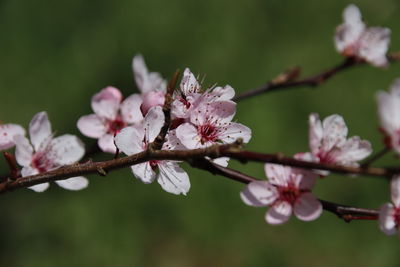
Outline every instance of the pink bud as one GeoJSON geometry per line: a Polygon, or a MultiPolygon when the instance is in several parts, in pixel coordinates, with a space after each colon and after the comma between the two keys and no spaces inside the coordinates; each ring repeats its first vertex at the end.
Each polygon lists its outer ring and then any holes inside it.
{"type": "Polygon", "coordinates": [[[151,108],[157,106],[162,106],[164,105],[165,97],[165,92],[161,91],[157,91],[153,90],[153,91],[148,92],[143,95],[143,101],[141,106],[141,110],[144,117],[150,109],[151,108]]]}

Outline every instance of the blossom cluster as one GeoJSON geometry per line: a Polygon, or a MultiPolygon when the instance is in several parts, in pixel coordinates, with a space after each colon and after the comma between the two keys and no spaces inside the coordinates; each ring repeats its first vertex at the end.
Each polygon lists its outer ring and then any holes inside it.
{"type": "MultiPolygon", "coordinates": [[[[97,140],[98,147],[104,152],[116,155],[121,152],[129,156],[151,149],[157,137],[166,128],[161,150],[189,150],[209,147],[216,144],[229,144],[239,139],[246,143],[250,141],[252,133],[248,127],[235,121],[236,104],[233,100],[236,91],[229,85],[205,87],[188,68],[185,69],[179,86],[171,94],[167,90],[167,83],[159,73],[149,71],[142,56],[137,54],[132,61],[133,74],[139,93],[132,94],[125,98],[119,89],[109,86],[94,95],[91,100],[92,114],[81,116],[77,122],[77,127],[83,135],[97,140]],[[166,104],[166,96],[172,97],[172,101],[166,104]]],[[[265,164],[264,169],[268,180],[260,180],[249,183],[240,195],[245,204],[257,207],[269,206],[265,219],[270,224],[278,225],[287,222],[292,214],[302,221],[316,220],[321,214],[324,207],[312,191],[318,179],[330,175],[327,171],[291,167],[274,164],[265,164]]],[[[21,167],[20,175],[24,177],[48,172],[80,161],[85,155],[85,147],[77,136],[66,134],[55,137],[46,112],[39,112],[32,119],[29,125],[29,140],[24,127],[14,124],[0,124],[0,150],[11,149],[15,144],[15,159],[21,167]]],[[[293,157],[301,161],[344,166],[357,166],[372,153],[372,147],[369,141],[362,139],[358,136],[348,137],[348,129],[344,120],[340,115],[334,114],[322,120],[316,112],[309,115],[309,152],[297,152],[293,157]]],[[[346,57],[358,62],[363,61],[379,67],[387,66],[388,62],[386,55],[390,41],[390,30],[382,27],[367,27],[361,19],[361,13],[355,5],[349,5],[343,13],[344,23],[338,26],[334,39],[337,50],[346,57]]],[[[190,189],[189,174],[180,166],[180,162],[171,160],[151,160],[131,166],[131,170],[134,176],[145,184],[157,181],[165,192],[186,195],[190,189]]],[[[400,155],[400,79],[395,81],[388,92],[377,93],[378,108],[381,130],[384,134],[384,143],[387,149],[392,149],[400,155]]],[[[400,175],[392,178],[391,187],[391,201],[380,208],[379,220],[381,230],[387,234],[394,234],[400,227],[400,175]]],[[[59,186],[71,190],[79,190],[88,187],[88,180],[84,177],[73,177],[55,181],[59,186]]],[[[207,159],[223,167],[228,166],[229,158],[222,157],[214,159],[207,159]]],[[[49,182],[28,187],[37,192],[44,192],[49,186],[49,182]]]]}

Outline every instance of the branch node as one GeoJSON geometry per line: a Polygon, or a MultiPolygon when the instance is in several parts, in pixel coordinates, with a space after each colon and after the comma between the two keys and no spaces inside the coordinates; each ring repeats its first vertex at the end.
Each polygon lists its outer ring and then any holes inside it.
{"type": "Polygon", "coordinates": [[[106,176],[107,174],[106,170],[104,168],[100,167],[97,168],[97,173],[102,176],[106,176]]]}

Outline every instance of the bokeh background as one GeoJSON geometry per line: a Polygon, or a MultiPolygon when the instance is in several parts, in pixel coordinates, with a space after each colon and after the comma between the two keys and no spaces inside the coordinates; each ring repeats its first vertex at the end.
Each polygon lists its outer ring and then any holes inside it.
{"type": "MultiPolygon", "coordinates": [[[[177,68],[190,67],[193,72],[206,76],[205,84],[231,85],[239,92],[260,86],[289,67],[297,65],[303,67],[303,75],[313,74],[338,63],[343,59],[335,52],[332,39],[335,27],[340,23],[342,11],[349,1],[302,1],[260,0],[234,1],[122,0],[118,1],[48,0],[0,0],[0,119],[4,122],[14,122],[27,126],[32,116],[43,109],[48,112],[56,134],[70,133],[79,135],[75,122],[81,115],[91,113],[90,97],[105,86],[112,85],[121,89],[126,96],[137,91],[132,77],[131,60],[134,54],[142,52],[150,69],[161,72],[164,77],[170,77],[177,68]]],[[[144,185],[133,177],[128,169],[113,172],[106,177],[90,176],[90,188],[79,192],[70,192],[55,186],[43,194],[22,190],[0,196],[0,266],[269,266],[398,266],[400,259],[399,239],[395,237],[387,237],[379,231],[376,221],[357,221],[347,224],[326,212],[315,222],[305,223],[293,218],[283,226],[269,226],[263,220],[265,209],[247,207],[240,201],[239,194],[244,185],[185,166],[190,174],[192,186],[188,196],[175,196],[162,191],[158,184],[144,185]]],[[[375,93],[386,88],[399,75],[400,65],[392,64],[387,70],[361,66],[342,73],[316,89],[305,88],[276,92],[239,102],[236,119],[253,130],[253,137],[247,148],[264,152],[282,152],[288,155],[308,149],[307,121],[309,112],[318,112],[323,117],[336,113],[343,115],[350,129],[350,135],[358,135],[371,141],[375,150],[382,149],[376,113],[375,93]]],[[[316,192],[320,198],[345,204],[376,208],[389,200],[388,183],[380,179],[360,177],[354,178],[333,175],[317,183],[316,192]]],[[[400,50],[400,3],[396,0],[354,1],[361,9],[365,20],[371,25],[382,25],[392,29],[391,51],[400,50]]],[[[231,166],[260,178],[264,177],[262,164],[242,165],[232,161],[231,166]]],[[[391,154],[376,164],[400,164],[391,154]]],[[[95,141],[81,136],[89,147],[95,141]]],[[[6,168],[2,159],[0,167],[5,172],[6,168]]]]}

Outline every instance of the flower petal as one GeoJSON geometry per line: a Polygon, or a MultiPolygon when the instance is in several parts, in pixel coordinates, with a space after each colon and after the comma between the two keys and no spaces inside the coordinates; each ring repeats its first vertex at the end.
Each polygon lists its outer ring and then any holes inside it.
{"type": "Polygon", "coordinates": [[[189,68],[186,68],[184,71],[180,86],[180,88],[183,94],[186,95],[190,94],[191,93],[197,93],[200,91],[201,87],[197,80],[189,68]]]}
{"type": "Polygon", "coordinates": [[[253,181],[246,186],[244,190],[240,194],[241,198],[244,203],[250,206],[260,207],[270,205],[278,198],[279,194],[275,186],[274,186],[267,181],[253,181]]]}
{"type": "Polygon", "coordinates": [[[106,134],[107,130],[107,128],[105,124],[105,120],[96,114],[91,114],[89,115],[81,116],[77,123],[77,126],[81,133],[86,136],[91,138],[95,138],[97,139],[106,134]]]}
{"type": "Polygon", "coordinates": [[[284,201],[279,201],[281,202],[278,202],[272,206],[271,206],[267,212],[265,219],[266,219],[267,223],[274,225],[282,224],[288,221],[292,212],[292,208],[290,204],[288,202],[284,201]]]}
{"type": "Polygon", "coordinates": [[[190,188],[190,182],[188,174],[176,163],[169,161],[163,161],[158,163],[159,173],[158,178],[158,182],[164,190],[170,193],[178,195],[181,194],[186,195],[190,188]]]}
{"type": "Polygon", "coordinates": [[[74,135],[67,134],[54,138],[51,142],[51,151],[48,152],[52,154],[50,157],[57,165],[66,165],[74,163],[80,160],[84,156],[85,152],[84,144],[74,135]]]}
{"type": "Polygon", "coordinates": [[[219,135],[219,139],[226,143],[232,143],[239,139],[240,138],[242,139],[244,143],[248,143],[251,137],[251,132],[250,128],[239,123],[230,122],[226,127],[222,127],[221,134],[219,135]]]}
{"type": "Polygon", "coordinates": [[[235,95],[235,90],[229,85],[227,85],[223,87],[216,87],[212,90],[211,95],[213,95],[215,99],[215,100],[224,101],[231,100],[235,95]]]}
{"type": "Polygon", "coordinates": [[[48,189],[49,185],[49,183],[48,182],[44,183],[36,185],[29,187],[27,188],[32,190],[39,193],[43,192],[48,189]]]}
{"type": "Polygon", "coordinates": [[[371,154],[372,152],[371,144],[365,140],[361,140],[357,135],[348,139],[341,148],[333,153],[337,163],[339,164],[353,166],[357,162],[362,160],[371,154]]]}
{"type": "Polygon", "coordinates": [[[264,167],[265,173],[269,180],[271,184],[281,186],[286,186],[290,178],[290,175],[292,171],[291,167],[288,167],[276,164],[265,164],[264,167]]]}
{"type": "Polygon", "coordinates": [[[16,145],[15,156],[18,164],[21,166],[25,167],[30,166],[32,160],[33,150],[32,146],[27,138],[21,135],[18,135],[14,137],[14,138],[16,145]]]}
{"type": "Polygon", "coordinates": [[[305,193],[300,196],[300,197],[295,204],[293,209],[295,214],[298,219],[305,221],[311,221],[316,219],[321,215],[322,211],[322,205],[318,199],[311,193],[305,193]]]}
{"type": "Polygon", "coordinates": [[[400,175],[396,175],[392,178],[391,183],[391,199],[394,204],[396,207],[400,207],[400,175]]]}
{"type": "Polygon", "coordinates": [[[143,115],[146,115],[149,110],[153,107],[158,106],[162,107],[164,105],[165,97],[165,92],[161,91],[152,90],[142,95],[142,100],[143,98],[142,104],[140,107],[141,111],[143,115]]]}
{"type": "Polygon", "coordinates": [[[156,176],[156,174],[152,169],[148,161],[147,163],[142,163],[131,166],[132,171],[136,178],[140,179],[142,182],[146,184],[151,183],[155,180],[156,176]]]}
{"type": "Polygon", "coordinates": [[[184,146],[189,149],[193,149],[203,147],[206,145],[202,145],[200,141],[200,137],[197,130],[195,126],[189,123],[184,123],[179,126],[176,130],[176,135],[177,137],[184,146]]]}
{"type": "Polygon", "coordinates": [[[49,121],[48,116],[46,112],[38,112],[32,119],[29,125],[29,129],[30,139],[35,151],[39,151],[41,146],[43,146],[46,141],[51,137],[51,125],[49,121]]]}
{"type": "Polygon", "coordinates": [[[5,150],[10,148],[14,146],[15,145],[14,140],[14,136],[20,135],[23,136],[25,135],[25,131],[20,125],[14,124],[2,124],[4,125],[0,125],[0,150],[5,150]]]}
{"type": "Polygon", "coordinates": [[[129,124],[135,123],[139,123],[143,120],[143,116],[141,111],[140,109],[142,102],[142,97],[138,94],[133,94],[127,98],[122,102],[121,107],[121,111],[122,117],[124,121],[125,122],[129,124]]]}
{"type": "Polygon", "coordinates": [[[74,177],[63,180],[54,181],[59,185],[59,186],[65,189],[74,191],[83,189],[87,187],[89,182],[88,182],[87,178],[80,176],[76,177],[74,177]]]}
{"type": "Polygon", "coordinates": [[[323,134],[323,130],[321,121],[318,114],[315,113],[311,113],[309,117],[309,143],[311,152],[315,155],[318,154],[322,142],[323,134]]]}
{"type": "Polygon", "coordinates": [[[214,163],[215,163],[223,167],[227,167],[230,159],[229,157],[219,157],[221,158],[216,158],[212,160],[213,162],[214,163]]]}
{"type": "Polygon", "coordinates": [[[392,235],[396,233],[396,223],[393,216],[394,212],[394,208],[392,204],[391,203],[387,203],[383,205],[382,205],[379,211],[379,229],[387,235],[392,235]]]}
{"type": "Polygon", "coordinates": [[[166,82],[162,78],[160,74],[156,72],[149,73],[143,57],[142,55],[138,54],[133,58],[132,65],[135,81],[141,93],[145,93],[154,90],[158,90],[165,91],[166,87],[166,82]]]}
{"type": "Polygon", "coordinates": [[[358,40],[364,31],[365,29],[365,24],[362,22],[360,10],[353,4],[349,4],[351,5],[347,6],[343,13],[344,24],[341,25],[336,29],[335,40],[336,49],[341,53],[345,52],[346,48],[352,47],[358,40]]]}
{"type": "Polygon", "coordinates": [[[360,42],[361,44],[358,53],[359,56],[364,59],[368,62],[377,67],[382,67],[387,66],[388,62],[386,54],[387,53],[390,42],[391,33],[390,29],[386,28],[378,27],[370,27],[363,33],[360,42]]]}
{"type": "Polygon", "coordinates": [[[322,124],[323,126],[323,131],[322,150],[327,152],[327,151],[331,150],[334,146],[338,146],[339,147],[343,145],[346,140],[348,130],[343,118],[340,116],[335,114],[325,118],[322,124]]]}
{"type": "Polygon", "coordinates": [[[106,119],[110,120],[114,120],[117,115],[122,99],[122,95],[118,89],[114,87],[110,86],[103,89],[98,93],[93,96],[91,104],[93,111],[99,116],[106,119]]]}
{"type": "Polygon", "coordinates": [[[103,152],[112,153],[112,154],[116,153],[116,147],[114,143],[114,135],[112,134],[106,134],[99,138],[98,141],[98,145],[103,152]]]}
{"type": "Polygon", "coordinates": [[[115,143],[119,150],[123,152],[127,155],[132,155],[140,152],[144,150],[143,149],[141,145],[142,143],[143,138],[137,130],[136,128],[132,127],[127,127],[123,129],[116,135],[115,139],[115,143]]]}
{"type": "Polygon", "coordinates": [[[145,117],[143,128],[144,126],[145,139],[149,142],[153,142],[160,132],[161,129],[164,124],[165,117],[161,107],[160,106],[156,106],[152,108],[151,108],[145,117]]]}

